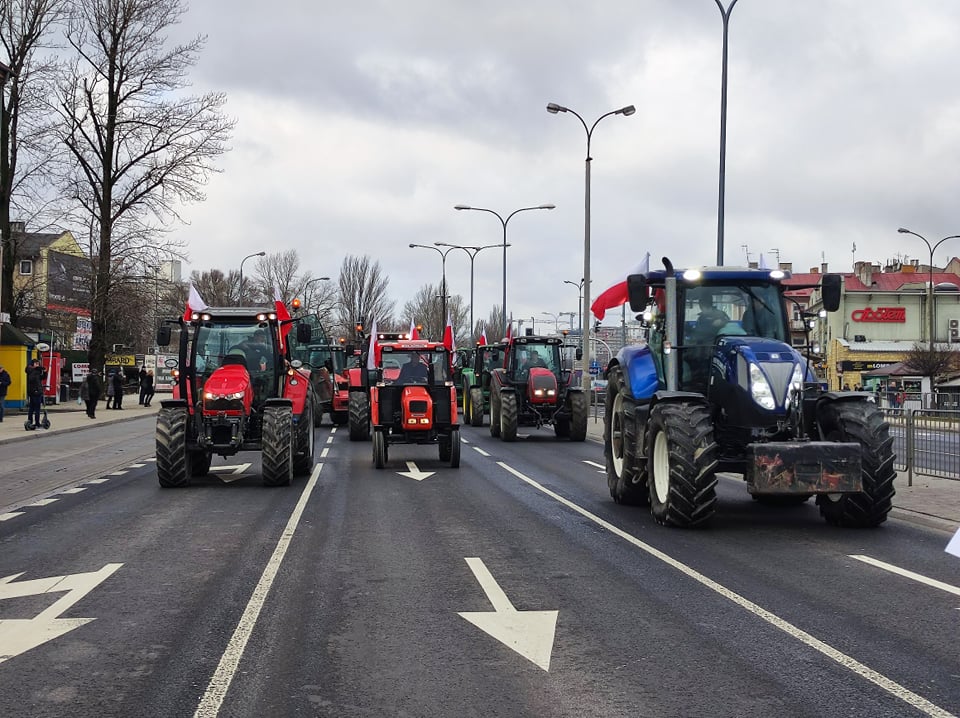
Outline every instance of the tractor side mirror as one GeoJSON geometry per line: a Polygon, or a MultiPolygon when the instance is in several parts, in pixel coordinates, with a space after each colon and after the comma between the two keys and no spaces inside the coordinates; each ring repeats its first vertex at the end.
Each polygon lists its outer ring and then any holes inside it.
{"type": "Polygon", "coordinates": [[[644,275],[635,274],[627,276],[627,287],[630,306],[632,311],[636,312],[640,312],[644,310],[648,302],[649,294],[648,284],[644,275]]]}
{"type": "Polygon", "coordinates": [[[826,274],[822,276],[821,285],[821,293],[824,309],[829,312],[833,312],[839,309],[842,291],[842,276],[839,274],[826,274]]]}
{"type": "Polygon", "coordinates": [[[583,356],[583,352],[582,347],[577,347],[575,351],[575,358],[577,361],[582,360],[583,356]]]}
{"type": "Polygon", "coordinates": [[[162,325],[158,328],[156,342],[158,346],[169,346],[171,338],[171,327],[168,325],[162,325]]]}
{"type": "Polygon", "coordinates": [[[312,328],[310,325],[300,322],[297,325],[297,332],[296,334],[297,342],[301,344],[308,344],[312,339],[312,328]]]}

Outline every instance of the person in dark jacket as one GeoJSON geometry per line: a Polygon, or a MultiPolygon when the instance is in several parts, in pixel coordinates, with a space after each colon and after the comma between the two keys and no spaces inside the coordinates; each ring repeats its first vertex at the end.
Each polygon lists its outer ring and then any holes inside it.
{"type": "Polygon", "coordinates": [[[141,367],[138,375],[139,393],[139,398],[138,405],[144,405],[145,401],[147,381],[148,374],[145,365],[141,367]]]}
{"type": "Polygon", "coordinates": [[[122,370],[118,369],[114,374],[112,378],[114,394],[114,409],[122,409],[123,391],[124,375],[122,370]]]}
{"type": "Polygon", "coordinates": [[[103,386],[99,374],[96,370],[92,370],[85,379],[80,388],[81,398],[85,401],[86,407],[86,412],[89,418],[95,418],[96,407],[100,397],[103,392],[103,386]]]}
{"type": "Polygon", "coordinates": [[[145,407],[149,407],[154,395],[154,383],[155,379],[153,370],[147,370],[147,375],[141,384],[141,393],[143,397],[143,403],[145,407]]]}
{"type": "Polygon", "coordinates": [[[12,380],[9,374],[1,364],[0,366],[0,422],[2,422],[4,417],[4,404],[9,385],[11,384],[12,380]]]}
{"type": "Polygon", "coordinates": [[[25,370],[27,381],[27,394],[29,403],[28,416],[28,422],[31,426],[31,430],[39,428],[41,420],[40,416],[43,399],[44,380],[48,371],[42,365],[41,361],[37,359],[32,359],[25,370]]]}

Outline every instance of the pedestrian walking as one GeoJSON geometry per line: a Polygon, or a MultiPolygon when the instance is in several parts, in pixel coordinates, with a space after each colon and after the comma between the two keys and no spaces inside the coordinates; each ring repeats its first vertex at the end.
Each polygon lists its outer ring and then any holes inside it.
{"type": "Polygon", "coordinates": [[[139,405],[144,405],[147,392],[147,387],[148,373],[144,364],[141,368],[138,375],[139,393],[139,405]]]}
{"type": "Polygon", "coordinates": [[[114,409],[123,409],[122,405],[124,386],[123,387],[124,379],[123,371],[119,369],[115,372],[112,383],[114,392],[114,409]]]}
{"type": "Polygon", "coordinates": [[[31,430],[39,428],[41,421],[40,417],[43,397],[44,380],[47,374],[47,370],[42,365],[41,361],[33,358],[25,369],[27,381],[27,394],[29,403],[28,414],[28,424],[31,430]]]}
{"type": "Polygon", "coordinates": [[[86,412],[89,418],[94,419],[97,404],[103,391],[102,383],[98,371],[92,370],[81,384],[80,391],[81,398],[85,401],[86,407],[86,412]]]}
{"type": "Polygon", "coordinates": [[[116,372],[108,372],[106,379],[106,404],[105,408],[109,410],[113,408],[112,403],[113,405],[115,391],[113,379],[116,372]]]}
{"type": "Polygon", "coordinates": [[[154,383],[155,379],[153,370],[148,370],[145,382],[146,389],[144,395],[144,406],[149,407],[154,395],[154,383]]]}
{"type": "Polygon", "coordinates": [[[4,404],[9,385],[11,384],[12,380],[9,374],[1,364],[0,366],[0,423],[2,423],[4,418],[4,404]]]}

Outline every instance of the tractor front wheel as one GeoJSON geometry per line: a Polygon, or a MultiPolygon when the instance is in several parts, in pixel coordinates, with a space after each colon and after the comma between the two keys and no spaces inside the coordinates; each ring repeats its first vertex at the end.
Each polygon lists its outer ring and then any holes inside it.
{"type": "Polygon", "coordinates": [[[352,391],[349,395],[348,407],[349,421],[349,439],[352,441],[365,441],[370,439],[370,403],[369,396],[365,393],[352,391]]]}
{"type": "Polygon", "coordinates": [[[191,476],[196,477],[203,477],[209,474],[212,458],[212,453],[203,451],[191,452],[192,456],[190,462],[191,476]]]}
{"type": "Polygon", "coordinates": [[[374,430],[372,437],[372,443],[373,461],[375,469],[381,469],[385,468],[388,458],[388,454],[386,437],[384,432],[374,430]]]}
{"type": "Polygon", "coordinates": [[[690,528],[710,519],[716,510],[716,473],[718,447],[714,440],[712,424],[708,408],[700,404],[669,402],[657,404],[650,413],[650,429],[649,472],[651,512],[659,524],[690,528]]]}
{"type": "Polygon", "coordinates": [[[263,482],[265,486],[286,486],[291,484],[293,476],[294,446],[292,412],[290,407],[266,406],[263,411],[262,446],[261,458],[263,482]]]}
{"type": "Polygon", "coordinates": [[[315,441],[315,424],[312,420],[313,412],[307,407],[297,423],[297,444],[293,469],[295,475],[306,475],[312,471],[315,461],[314,447],[315,441]]]}
{"type": "Polygon", "coordinates": [[[452,430],[450,436],[450,448],[449,463],[452,468],[459,468],[460,464],[461,446],[459,430],[452,430]]]}
{"type": "Polygon", "coordinates": [[[517,397],[515,393],[511,392],[506,392],[501,395],[500,419],[500,432],[502,441],[507,442],[512,442],[516,441],[518,424],[518,412],[517,397]]]}
{"type": "Polygon", "coordinates": [[[604,450],[607,480],[610,494],[615,502],[627,505],[649,505],[650,499],[648,480],[647,462],[639,456],[637,438],[637,425],[633,416],[628,415],[623,390],[622,376],[618,368],[610,376],[605,400],[604,423],[604,450]]]}
{"type": "Polygon", "coordinates": [[[159,483],[162,488],[176,488],[188,485],[192,473],[191,468],[194,453],[186,451],[186,438],[189,415],[185,406],[176,408],[161,408],[158,414],[156,432],[156,466],[159,483]]]}
{"type": "Polygon", "coordinates": [[[821,436],[827,441],[858,442],[861,447],[861,469],[862,491],[858,493],[818,495],[817,500],[821,515],[832,525],[850,527],[874,527],[883,523],[892,507],[892,499],[895,493],[893,482],[896,475],[894,468],[893,438],[889,433],[889,426],[879,408],[870,401],[840,401],[823,404],[818,413],[821,436]]]}
{"type": "Polygon", "coordinates": [[[491,437],[495,438],[499,438],[501,433],[501,394],[491,387],[490,398],[490,425],[489,429],[491,437]]]}
{"type": "Polygon", "coordinates": [[[589,408],[588,398],[586,394],[582,392],[571,392],[569,396],[569,407],[571,416],[570,421],[569,440],[579,442],[585,441],[587,431],[587,427],[589,408]]]}
{"type": "Polygon", "coordinates": [[[463,423],[468,424],[472,423],[472,419],[473,409],[471,393],[467,386],[461,388],[461,396],[463,423]]]}
{"type": "Polygon", "coordinates": [[[483,427],[484,407],[483,390],[478,387],[470,388],[469,397],[469,401],[471,406],[470,425],[476,427],[483,427]]]}

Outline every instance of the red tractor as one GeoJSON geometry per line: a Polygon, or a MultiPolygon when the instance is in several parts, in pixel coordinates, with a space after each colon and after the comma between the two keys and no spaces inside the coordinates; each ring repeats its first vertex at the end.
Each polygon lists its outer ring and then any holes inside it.
{"type": "Polygon", "coordinates": [[[311,326],[294,320],[282,322],[273,308],[231,307],[206,309],[161,326],[156,342],[162,347],[170,344],[172,322],[180,327],[179,352],[173,398],[161,401],[156,437],[156,463],[160,486],[167,488],[186,486],[192,477],[207,475],[213,455],[228,456],[244,451],[262,451],[262,475],[265,486],[290,485],[294,474],[309,474],[314,462],[314,406],[316,399],[308,372],[298,360],[290,361],[290,348],[283,336],[295,321],[297,343],[310,342],[311,326]]]}
{"type": "MultiPolygon", "coordinates": [[[[370,394],[371,380],[367,354],[370,338],[361,334],[361,325],[357,325],[361,349],[348,346],[348,356],[352,354],[354,358],[354,364],[346,370],[348,397],[347,403],[349,436],[350,441],[365,441],[370,439],[370,423],[371,419],[370,394]]],[[[379,367],[382,343],[410,339],[407,333],[385,332],[378,332],[375,343],[373,365],[379,367]]]]}
{"type": "Polygon", "coordinates": [[[518,425],[538,427],[552,425],[557,437],[577,441],[585,441],[588,415],[588,398],[581,388],[572,385],[572,371],[564,366],[561,360],[561,347],[563,343],[560,338],[528,335],[511,338],[505,349],[506,354],[504,365],[491,371],[490,388],[490,435],[508,442],[516,441],[518,425]]]}
{"type": "Polygon", "coordinates": [[[379,358],[370,389],[373,463],[378,470],[384,468],[388,459],[388,447],[392,444],[436,444],[439,448],[439,459],[457,468],[460,462],[460,438],[457,420],[457,398],[453,379],[450,353],[441,343],[416,340],[378,342],[377,354],[379,358]]]}

